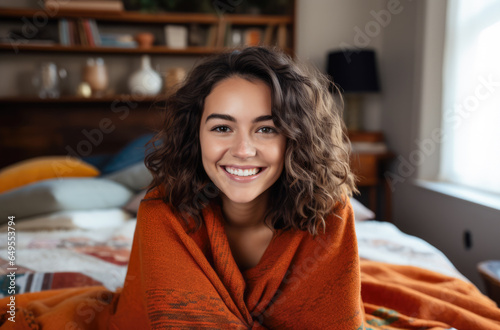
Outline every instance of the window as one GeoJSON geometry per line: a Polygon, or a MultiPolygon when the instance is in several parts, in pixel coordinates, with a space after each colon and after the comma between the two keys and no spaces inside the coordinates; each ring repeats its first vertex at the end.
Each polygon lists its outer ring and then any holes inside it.
{"type": "Polygon", "coordinates": [[[440,175],[442,180],[500,194],[500,2],[496,0],[453,0],[448,2],[448,10],[444,66],[443,93],[443,139],[440,175]]]}

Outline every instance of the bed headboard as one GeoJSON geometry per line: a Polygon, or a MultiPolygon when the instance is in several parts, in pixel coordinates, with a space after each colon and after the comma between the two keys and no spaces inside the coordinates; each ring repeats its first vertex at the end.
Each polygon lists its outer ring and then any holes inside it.
{"type": "Polygon", "coordinates": [[[25,103],[18,100],[14,102],[2,101],[1,107],[0,134],[0,145],[1,151],[0,168],[31,157],[54,155],[67,155],[83,157],[105,153],[113,153],[138,136],[156,131],[160,126],[162,121],[162,103],[159,99],[139,102],[133,102],[126,98],[88,102],[50,102],[41,100],[37,102],[27,99],[25,103]]]}

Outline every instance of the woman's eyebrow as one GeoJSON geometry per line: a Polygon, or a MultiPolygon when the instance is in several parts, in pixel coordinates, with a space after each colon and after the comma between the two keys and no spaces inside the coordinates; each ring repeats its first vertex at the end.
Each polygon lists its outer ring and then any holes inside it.
{"type": "Polygon", "coordinates": [[[233,117],[229,115],[222,114],[218,114],[214,113],[214,114],[209,115],[206,119],[205,123],[209,121],[207,120],[214,119],[220,119],[229,121],[236,122],[236,119],[233,117]]]}
{"type": "MultiPolygon", "coordinates": [[[[223,114],[219,114],[215,113],[210,115],[209,115],[206,120],[205,123],[209,121],[207,120],[214,119],[220,119],[229,121],[236,122],[236,119],[233,117],[229,115],[223,114]]],[[[256,118],[251,122],[255,123],[265,121],[272,120],[272,115],[263,115],[265,116],[260,116],[256,118]]]]}
{"type": "Polygon", "coordinates": [[[265,116],[260,116],[254,119],[253,122],[254,123],[265,121],[271,120],[273,119],[272,115],[263,115],[265,116]]]}

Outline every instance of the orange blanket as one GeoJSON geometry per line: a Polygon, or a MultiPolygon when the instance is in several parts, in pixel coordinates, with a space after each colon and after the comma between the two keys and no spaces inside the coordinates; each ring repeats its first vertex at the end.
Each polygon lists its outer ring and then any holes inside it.
{"type": "Polygon", "coordinates": [[[353,217],[350,207],[337,210],[340,217],[331,216],[327,222],[327,232],[313,239],[307,232],[293,231],[278,231],[258,265],[241,273],[231,254],[218,207],[210,207],[204,210],[205,226],[194,234],[187,234],[185,223],[173,216],[169,208],[160,201],[146,201],[141,204],[127,276],[122,290],[111,292],[102,287],[95,287],[31,293],[16,296],[15,324],[9,320],[9,297],[0,300],[2,329],[84,329],[210,328],[217,329],[302,328],[313,329],[443,329],[453,327],[460,329],[500,329],[500,310],[473,286],[462,281],[417,268],[384,264],[358,260],[353,217]]]}

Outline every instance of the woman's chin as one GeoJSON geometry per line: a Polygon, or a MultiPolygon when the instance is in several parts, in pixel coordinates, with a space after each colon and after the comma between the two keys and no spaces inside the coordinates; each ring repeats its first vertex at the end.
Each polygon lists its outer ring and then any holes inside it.
{"type": "Polygon", "coordinates": [[[259,196],[261,194],[257,194],[248,192],[237,192],[239,193],[229,192],[227,193],[223,192],[224,199],[228,202],[234,203],[237,204],[246,204],[254,202],[259,196]]]}
{"type": "Polygon", "coordinates": [[[235,196],[225,196],[227,197],[227,201],[232,203],[239,204],[247,204],[252,202],[256,199],[255,198],[251,198],[248,196],[243,196],[239,197],[235,196]]]}

